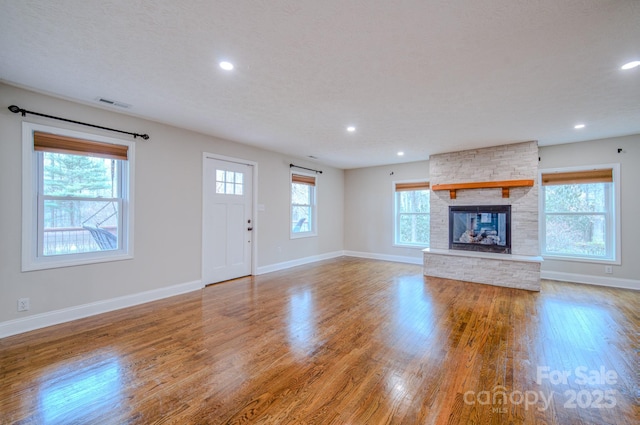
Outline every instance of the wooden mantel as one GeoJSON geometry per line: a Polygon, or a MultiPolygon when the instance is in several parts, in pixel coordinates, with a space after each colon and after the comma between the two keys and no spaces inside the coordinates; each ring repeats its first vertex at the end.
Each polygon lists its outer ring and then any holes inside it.
{"type": "Polygon", "coordinates": [[[450,199],[456,199],[456,190],[461,189],[475,189],[498,188],[502,188],[502,198],[510,198],[509,189],[513,187],[532,187],[534,184],[534,180],[506,180],[504,181],[476,182],[448,184],[440,184],[434,185],[430,188],[435,191],[449,190],[450,199]]]}

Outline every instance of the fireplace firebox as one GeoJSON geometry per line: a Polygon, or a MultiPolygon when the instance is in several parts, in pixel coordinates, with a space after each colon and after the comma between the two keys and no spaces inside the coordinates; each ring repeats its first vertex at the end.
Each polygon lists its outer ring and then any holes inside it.
{"type": "Polygon", "coordinates": [[[483,205],[481,206],[449,206],[449,249],[475,251],[511,254],[511,205],[483,205]]]}

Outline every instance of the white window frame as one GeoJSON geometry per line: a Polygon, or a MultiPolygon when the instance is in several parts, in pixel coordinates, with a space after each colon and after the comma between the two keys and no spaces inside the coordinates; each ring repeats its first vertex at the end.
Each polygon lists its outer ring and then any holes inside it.
{"type": "Polygon", "coordinates": [[[620,194],[620,164],[616,163],[614,164],[602,164],[546,169],[539,170],[538,179],[538,183],[540,188],[539,199],[539,231],[540,251],[543,259],[591,263],[621,265],[621,240],[620,219],[621,215],[620,194]],[[551,253],[546,253],[546,224],[545,201],[545,186],[542,185],[542,175],[551,173],[562,172],[573,172],[595,170],[598,169],[611,169],[613,178],[612,187],[610,194],[613,198],[609,203],[614,211],[609,211],[606,217],[607,234],[614,239],[609,242],[611,252],[608,258],[602,258],[586,257],[582,256],[551,253]]]}
{"type": "Polygon", "coordinates": [[[22,129],[22,272],[130,259],[133,259],[134,186],[135,143],[119,139],[67,129],[27,122],[23,122],[22,129]],[[85,140],[120,145],[128,146],[128,161],[122,161],[122,203],[119,207],[121,236],[118,249],[74,254],[66,254],[47,256],[41,255],[42,249],[40,242],[43,238],[39,235],[43,221],[38,212],[38,199],[40,166],[38,161],[39,153],[34,150],[34,135],[36,131],[85,140]]]}
{"type": "Polygon", "coordinates": [[[289,180],[289,223],[290,239],[297,239],[311,237],[316,237],[318,233],[317,197],[317,191],[319,180],[315,174],[291,170],[289,180]],[[312,177],[315,179],[315,184],[312,188],[311,199],[311,217],[312,217],[310,230],[305,232],[293,232],[292,226],[293,218],[293,203],[292,194],[293,176],[294,174],[303,176],[312,177]]]}
{"type": "MultiPolygon", "coordinates": [[[[398,205],[398,195],[399,191],[396,190],[396,184],[413,183],[424,183],[428,181],[425,179],[419,179],[417,180],[409,180],[393,181],[392,184],[394,211],[394,225],[393,242],[392,246],[404,248],[414,248],[421,249],[428,248],[431,244],[408,244],[399,242],[400,220],[400,215],[398,205]]],[[[431,202],[431,190],[428,188],[429,196],[429,202],[431,202]]],[[[430,220],[430,211],[427,213],[414,213],[417,214],[424,214],[428,215],[430,220]]]]}

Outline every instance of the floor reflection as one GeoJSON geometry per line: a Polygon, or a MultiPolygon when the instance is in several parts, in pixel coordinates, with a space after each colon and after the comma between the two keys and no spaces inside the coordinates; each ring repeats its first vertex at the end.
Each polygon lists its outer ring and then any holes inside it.
{"type": "Polygon", "coordinates": [[[315,335],[316,329],[314,317],[315,316],[313,295],[310,289],[305,289],[291,295],[290,299],[288,329],[288,335],[290,346],[295,353],[301,355],[306,355],[310,353],[315,349],[316,345],[315,335]]]}
{"type": "Polygon", "coordinates": [[[398,279],[396,297],[397,303],[397,307],[394,311],[395,326],[397,334],[402,337],[403,341],[402,347],[423,354],[425,345],[428,341],[431,349],[436,340],[434,332],[436,332],[435,325],[434,309],[431,297],[426,291],[423,281],[414,277],[404,277],[398,279]]]}
{"type": "Polygon", "coordinates": [[[602,345],[608,345],[608,340],[613,335],[611,331],[615,326],[615,322],[610,316],[608,311],[599,306],[556,300],[546,300],[540,307],[540,316],[544,340],[560,343],[576,348],[591,350],[597,349],[602,345]]]}
{"type": "Polygon", "coordinates": [[[386,386],[386,390],[389,394],[389,398],[393,400],[402,400],[410,396],[409,390],[406,383],[404,378],[394,373],[392,373],[387,376],[385,384],[386,386]]]}
{"type": "Polygon", "coordinates": [[[80,421],[86,423],[96,414],[107,412],[113,407],[121,403],[123,396],[122,369],[118,357],[113,356],[105,358],[83,360],[60,367],[43,378],[44,383],[40,390],[39,397],[39,406],[43,423],[50,424],[67,423],[80,421]]]}

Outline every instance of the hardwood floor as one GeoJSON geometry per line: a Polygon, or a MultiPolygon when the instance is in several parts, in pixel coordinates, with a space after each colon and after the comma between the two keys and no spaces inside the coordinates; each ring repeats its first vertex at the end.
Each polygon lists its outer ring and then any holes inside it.
{"type": "Polygon", "coordinates": [[[153,423],[244,424],[468,424],[540,423],[545,424],[637,424],[640,419],[639,351],[640,292],[544,281],[541,293],[424,277],[419,266],[345,257],[274,273],[217,284],[200,291],[0,340],[0,424],[146,424],[153,423]]]}

